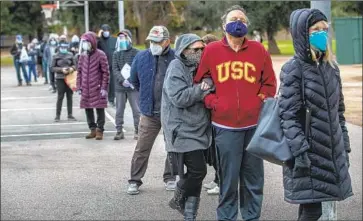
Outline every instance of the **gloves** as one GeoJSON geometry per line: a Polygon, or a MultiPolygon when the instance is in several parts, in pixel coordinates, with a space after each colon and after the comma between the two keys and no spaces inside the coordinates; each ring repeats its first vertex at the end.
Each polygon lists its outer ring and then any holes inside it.
{"type": "Polygon", "coordinates": [[[122,84],[124,87],[130,87],[131,85],[128,80],[124,80],[122,84]]]}
{"type": "Polygon", "coordinates": [[[102,89],[101,90],[100,92],[102,97],[106,97],[108,93],[106,90],[102,89]]]}
{"type": "Polygon", "coordinates": [[[308,156],[307,152],[305,152],[295,158],[295,166],[293,166],[297,169],[298,168],[305,169],[309,169],[311,165],[311,162],[308,156]]]}
{"type": "Polygon", "coordinates": [[[75,91],[77,92],[76,93],[79,95],[81,95],[82,91],[83,90],[79,89],[75,91]]]}

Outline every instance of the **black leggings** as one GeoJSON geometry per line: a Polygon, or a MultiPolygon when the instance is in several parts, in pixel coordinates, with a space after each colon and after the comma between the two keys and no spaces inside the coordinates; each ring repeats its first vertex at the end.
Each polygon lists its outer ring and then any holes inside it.
{"type": "Polygon", "coordinates": [[[73,92],[68,86],[65,82],[64,79],[58,79],[56,80],[58,91],[58,96],[56,106],[56,116],[60,116],[61,115],[62,105],[64,97],[65,93],[66,94],[67,100],[67,106],[68,116],[71,116],[72,114],[72,102],[73,92]]]}
{"type": "Polygon", "coordinates": [[[322,213],[322,204],[321,202],[319,203],[314,203],[304,204],[300,204],[299,208],[298,221],[316,221],[321,217],[322,213]]]}

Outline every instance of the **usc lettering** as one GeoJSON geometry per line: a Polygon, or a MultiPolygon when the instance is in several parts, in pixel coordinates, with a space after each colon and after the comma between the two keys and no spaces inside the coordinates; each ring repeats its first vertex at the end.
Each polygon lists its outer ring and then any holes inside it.
{"type": "Polygon", "coordinates": [[[248,62],[234,61],[229,61],[220,64],[216,66],[216,67],[218,74],[217,78],[220,83],[224,82],[231,78],[234,80],[240,80],[244,78],[247,82],[251,83],[255,83],[256,81],[256,77],[249,75],[249,70],[251,70],[255,73],[256,69],[254,65],[248,62]]]}

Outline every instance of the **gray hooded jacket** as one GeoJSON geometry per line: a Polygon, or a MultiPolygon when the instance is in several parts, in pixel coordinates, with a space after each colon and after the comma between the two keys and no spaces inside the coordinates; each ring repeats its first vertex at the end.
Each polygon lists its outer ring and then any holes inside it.
{"type": "Polygon", "coordinates": [[[200,84],[193,85],[193,76],[196,70],[196,65],[189,64],[188,61],[181,57],[183,50],[193,43],[202,39],[194,34],[186,34],[180,36],[176,43],[175,59],[169,64],[166,74],[162,92],[161,113],[161,122],[165,136],[166,148],[167,152],[177,152],[181,153],[206,149],[210,146],[212,138],[210,119],[210,112],[204,107],[203,98],[211,91],[202,91],[200,84]]]}

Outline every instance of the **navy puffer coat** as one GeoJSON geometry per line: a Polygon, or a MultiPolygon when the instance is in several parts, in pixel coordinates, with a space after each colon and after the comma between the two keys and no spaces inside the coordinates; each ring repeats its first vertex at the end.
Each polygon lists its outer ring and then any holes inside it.
{"type": "Polygon", "coordinates": [[[348,170],[347,155],[350,151],[350,144],[344,116],[345,107],[339,70],[337,66],[333,67],[327,62],[322,60],[318,62],[313,61],[310,49],[308,26],[309,20],[317,16],[322,16],[321,11],[314,9],[302,9],[292,12],[290,19],[290,24],[295,52],[295,56],[283,66],[280,77],[281,81],[280,98],[279,103],[282,126],[293,155],[298,157],[306,153],[308,158],[311,162],[309,168],[291,167],[283,166],[283,179],[285,199],[287,202],[300,204],[343,200],[352,195],[351,179],[348,170]],[[309,125],[309,135],[306,140],[304,131],[305,111],[304,113],[301,92],[301,86],[302,74],[304,78],[305,96],[306,105],[311,111],[311,121],[309,125]]]}

